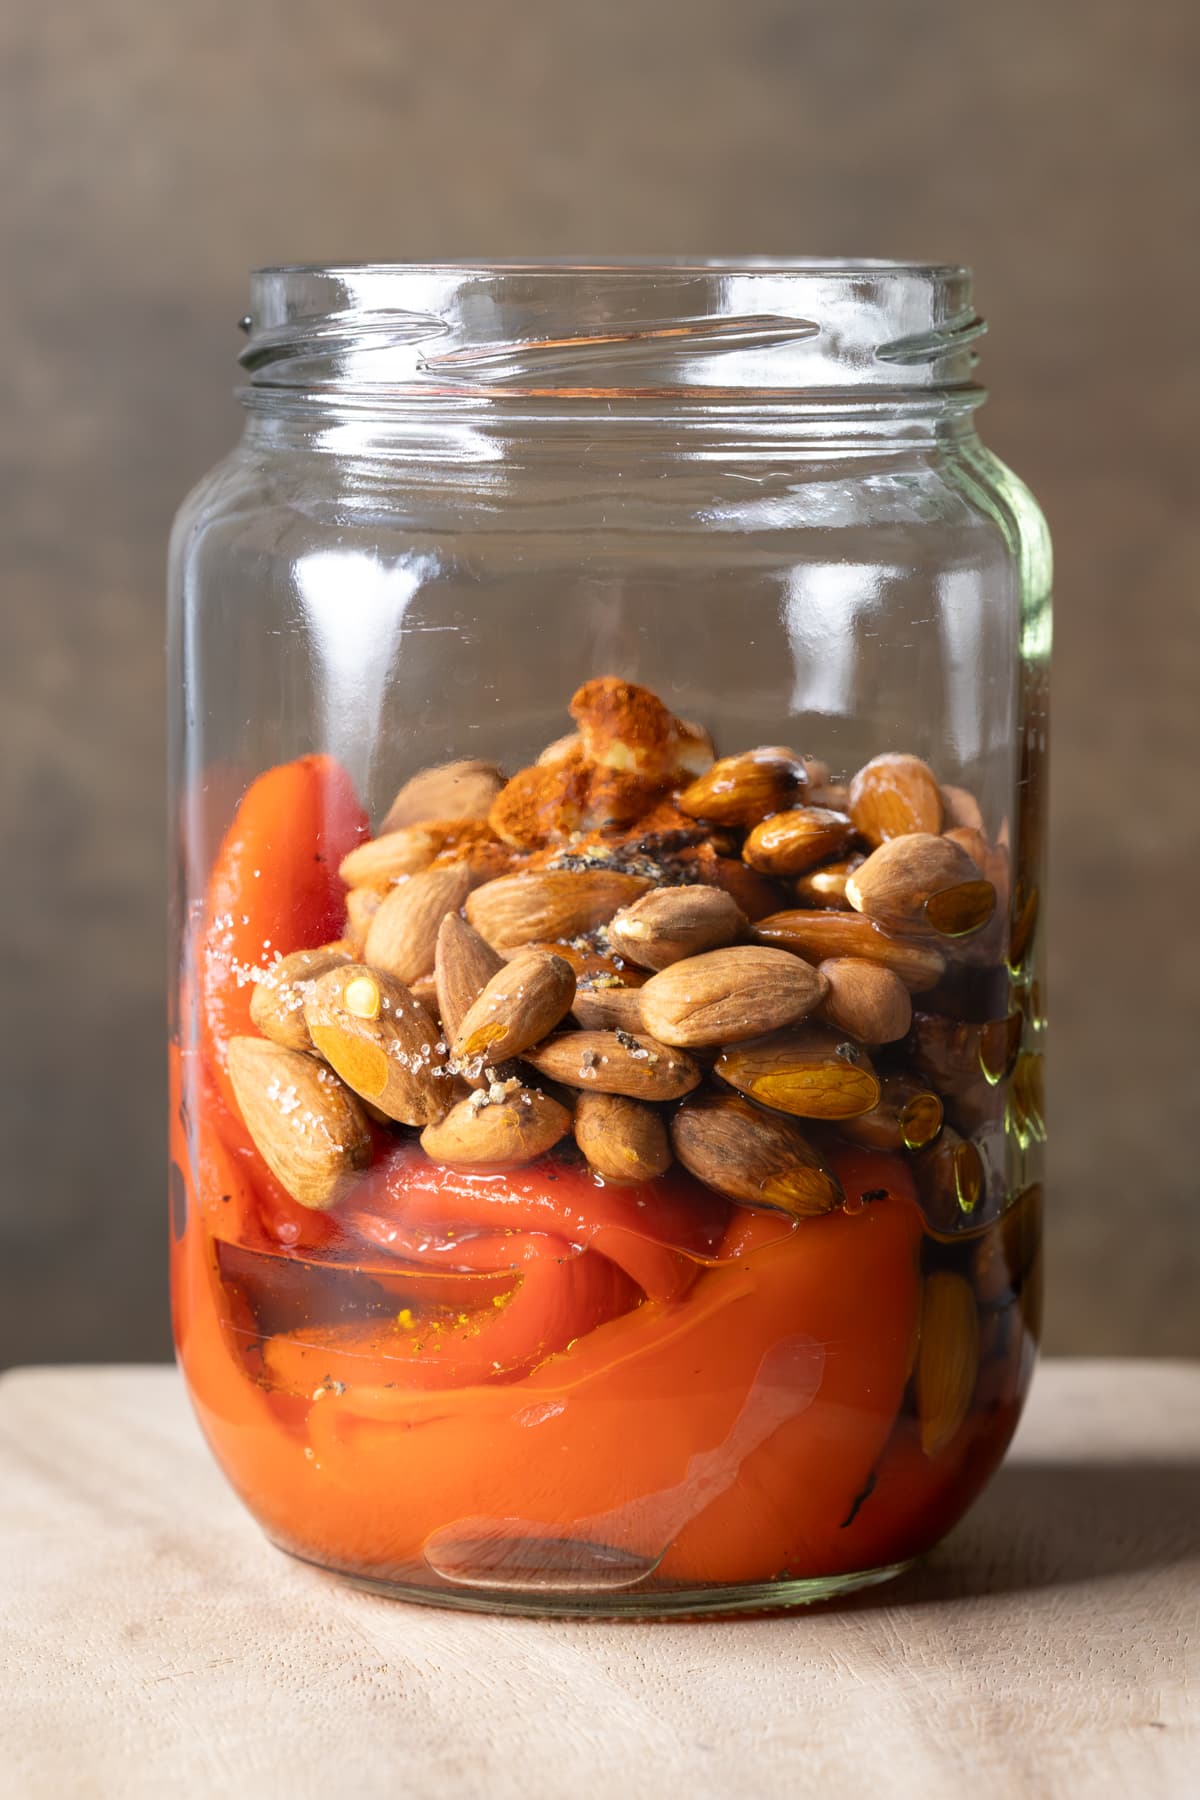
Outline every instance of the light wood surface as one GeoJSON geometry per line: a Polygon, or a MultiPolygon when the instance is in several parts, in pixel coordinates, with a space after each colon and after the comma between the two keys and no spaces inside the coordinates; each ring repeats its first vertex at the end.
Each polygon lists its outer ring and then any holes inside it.
{"type": "Polygon", "coordinates": [[[832,1610],[758,1619],[642,1625],[472,1617],[370,1597],[288,1560],[267,1545],[209,1460],[173,1370],[144,1368],[19,1370],[0,1382],[0,1791],[7,1800],[216,1796],[514,1800],[726,1796],[958,1800],[1194,1796],[1200,1784],[1200,1365],[1089,1361],[1046,1364],[1010,1460],[972,1516],[919,1572],[832,1610]]]}

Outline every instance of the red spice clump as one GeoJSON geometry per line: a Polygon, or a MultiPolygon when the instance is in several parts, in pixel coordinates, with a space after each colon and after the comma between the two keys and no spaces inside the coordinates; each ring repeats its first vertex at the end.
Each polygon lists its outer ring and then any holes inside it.
{"type": "Polygon", "coordinates": [[[662,782],[671,772],[677,753],[678,721],[662,701],[648,689],[611,677],[600,677],[586,683],[574,694],[569,710],[578,725],[588,759],[605,767],[662,782]]]}

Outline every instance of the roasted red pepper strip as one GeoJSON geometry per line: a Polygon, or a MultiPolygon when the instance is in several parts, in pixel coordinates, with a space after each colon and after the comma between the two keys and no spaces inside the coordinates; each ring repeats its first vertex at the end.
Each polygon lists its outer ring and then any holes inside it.
{"type": "Polygon", "coordinates": [[[368,1173],[345,1214],[345,1223],[378,1246],[409,1258],[422,1255],[453,1265],[455,1238],[481,1232],[548,1232],[576,1245],[591,1248],[625,1272],[649,1298],[667,1300],[679,1297],[694,1281],[698,1263],[716,1258],[730,1213],[729,1205],[681,1171],[674,1171],[654,1183],[625,1187],[599,1184],[585,1168],[551,1158],[498,1174],[457,1171],[432,1162],[416,1145],[401,1144],[368,1173]]]}
{"type": "Polygon", "coordinates": [[[345,922],[345,891],[337,872],[340,861],[366,834],[367,822],[346,772],[327,755],[309,755],[266,771],[250,784],[219,850],[209,880],[199,954],[202,1048],[238,1134],[230,1140],[235,1149],[247,1145],[227,1069],[229,1039],[253,1031],[249,1011],[255,971],[298,949],[315,947],[340,937],[345,922]]]}

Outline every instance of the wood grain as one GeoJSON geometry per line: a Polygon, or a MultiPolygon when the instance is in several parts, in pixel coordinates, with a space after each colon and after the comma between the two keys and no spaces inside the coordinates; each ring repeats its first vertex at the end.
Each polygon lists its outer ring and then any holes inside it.
{"type": "Polygon", "coordinates": [[[183,491],[233,440],[239,417],[230,397],[248,266],[273,260],[713,249],[969,258],[992,330],[982,346],[986,437],[1042,497],[1057,539],[1059,605],[1054,738],[1049,1336],[1058,1348],[1200,1353],[1193,1056],[1200,973],[1191,913],[1200,867],[1200,816],[1193,789],[1200,527],[1191,485],[1200,367],[1189,303],[1200,287],[1200,234],[1194,227],[1200,13],[1193,0],[970,6],[959,0],[675,0],[436,7],[344,0],[335,17],[315,0],[164,6],[145,0],[6,7],[0,68],[3,402],[0,408],[0,566],[6,625],[0,704],[5,903],[3,1124],[8,1182],[0,1203],[0,1362],[165,1354],[162,1078],[162,570],[168,522],[183,491]],[[1158,978],[1121,947],[1145,942],[1151,906],[1158,978]],[[1096,970],[1104,968],[1104,1026],[1096,1028],[1096,970]]]}
{"type": "Polygon", "coordinates": [[[28,1800],[253,1794],[256,1800],[326,1800],[334,1794],[509,1800],[662,1800],[663,1795],[963,1800],[1124,1800],[1132,1794],[1179,1800],[1194,1794],[1200,1692],[1200,1365],[1053,1361],[1042,1369],[1012,1456],[974,1513],[917,1572],[835,1609],[753,1620],[647,1625],[492,1618],[414,1607],[359,1593],[272,1550],[230,1494],[202,1444],[173,1370],[20,1370],[0,1381],[0,1663],[6,1671],[0,1737],[5,1792],[28,1800]]]}

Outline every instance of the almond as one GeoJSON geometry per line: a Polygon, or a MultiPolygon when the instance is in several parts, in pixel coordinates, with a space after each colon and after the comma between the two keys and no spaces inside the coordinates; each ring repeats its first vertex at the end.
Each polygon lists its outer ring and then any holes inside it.
{"type": "Polygon", "coordinates": [[[937,835],[942,829],[944,810],[941,790],[929,766],[913,755],[889,753],[872,758],[851,780],[848,809],[857,832],[875,847],[889,839],[914,832],[937,835]]]}
{"type": "Polygon", "coordinates": [[[838,1130],[849,1140],[864,1147],[883,1151],[914,1150],[924,1148],[936,1139],[943,1126],[943,1107],[939,1096],[909,1074],[894,1074],[882,1078],[880,1100],[871,1111],[841,1123],[838,1130]]]}
{"type": "Polygon", "coordinates": [[[910,1062],[917,1073],[943,1095],[956,1098],[969,1092],[984,1074],[989,1080],[996,1064],[1008,1071],[1008,1050],[1014,1033],[1019,1038],[1019,1024],[1011,1025],[1008,1020],[980,1023],[933,1013],[915,1012],[906,1045],[910,1062]],[[985,1031],[987,1035],[986,1062],[983,1045],[985,1031]]]}
{"type": "Polygon", "coordinates": [[[456,1099],[455,1083],[447,1067],[446,1047],[431,1017],[403,984],[372,967],[357,963],[331,970],[315,981],[304,1012],[315,1049],[353,1091],[395,1121],[414,1127],[440,1119],[456,1099]]]}
{"type": "Polygon", "coordinates": [[[939,1270],[925,1277],[915,1378],[921,1445],[927,1457],[937,1456],[955,1437],[966,1419],[979,1371],[979,1320],[972,1288],[961,1275],[939,1270]]]}
{"type": "Polygon", "coordinates": [[[651,1101],[678,1099],[698,1085],[702,1071],[692,1059],[646,1035],[615,1031],[580,1030],[555,1035],[526,1053],[525,1060],[548,1077],[569,1086],[651,1101]]]}
{"type": "Polygon", "coordinates": [[[827,1029],[810,1025],[791,1028],[760,1039],[732,1046],[721,1054],[716,1063],[716,1075],[735,1089],[771,1108],[802,1117],[833,1120],[857,1117],[878,1105],[881,1085],[866,1054],[827,1029]]]}
{"type": "Polygon", "coordinates": [[[1009,1294],[1018,1292],[1036,1261],[1041,1241],[1042,1185],[1038,1182],[1024,1189],[1012,1202],[996,1222],[979,1240],[974,1250],[973,1279],[979,1302],[984,1305],[1002,1305],[1009,1294]]]}
{"type": "Polygon", "coordinates": [[[387,891],[380,887],[353,888],[346,896],[347,925],[346,936],[356,954],[361,953],[372,921],[379,909],[387,891]]]}
{"type": "Polygon", "coordinates": [[[793,883],[795,894],[800,900],[815,908],[850,910],[850,905],[845,893],[847,877],[864,862],[863,854],[856,852],[846,857],[835,859],[799,876],[793,883]]]}
{"type": "Polygon", "coordinates": [[[518,1166],[545,1154],[571,1129],[571,1114],[548,1095],[511,1081],[497,1082],[453,1106],[441,1121],[428,1125],[421,1135],[421,1145],[431,1159],[457,1168],[497,1168],[518,1166]]]}
{"type": "Polygon", "coordinates": [[[466,907],[467,918],[493,948],[500,952],[536,941],[576,937],[604,923],[653,884],[647,878],[601,868],[590,870],[551,870],[525,871],[486,883],[471,894],[466,907]]]}
{"type": "Polygon", "coordinates": [[[345,857],[339,866],[339,876],[349,887],[368,886],[385,887],[428,866],[436,857],[451,849],[464,851],[493,842],[491,831],[485,822],[467,819],[428,822],[418,826],[403,827],[360,844],[345,857]]]}
{"type": "Polygon", "coordinates": [[[593,1171],[608,1181],[622,1184],[653,1180],[664,1174],[672,1159],[666,1127],[660,1114],[647,1104],[623,1095],[586,1091],[579,1095],[573,1120],[576,1143],[593,1171]]]}
{"type": "Polygon", "coordinates": [[[1033,941],[1039,912],[1039,892],[1036,886],[1026,886],[1019,880],[1013,894],[1010,923],[1008,963],[1013,974],[1019,974],[1025,967],[1033,941]]]}
{"type": "Polygon", "coordinates": [[[373,1142],[361,1106],[336,1075],[313,1058],[261,1038],[245,1036],[230,1039],[228,1065],[237,1103],[247,1130],[271,1172],[294,1201],[319,1211],[333,1206],[346,1193],[356,1175],[370,1164],[373,1142]]]}
{"type": "Polygon", "coordinates": [[[379,836],[389,834],[398,828],[421,824],[430,820],[463,819],[485,820],[504,779],[494,764],[474,759],[463,759],[420,771],[400,788],[379,828],[379,836]]]}
{"type": "Polygon", "coordinates": [[[450,867],[425,870],[409,877],[389,893],[370,922],[364,950],[364,961],[406,984],[426,976],[433,967],[438,929],[446,914],[460,910],[473,882],[468,868],[461,864],[450,867]]]}
{"type": "Polygon", "coordinates": [[[879,925],[894,930],[932,927],[947,937],[963,937],[985,925],[995,910],[996,894],[966,852],[949,837],[912,833],[881,844],[847,880],[846,895],[853,907],[879,925]]]}
{"type": "Polygon", "coordinates": [[[836,1029],[868,1045],[889,1043],[905,1036],[912,1022],[912,1006],[909,994],[899,976],[883,965],[858,958],[832,958],[820,963],[818,971],[828,982],[828,990],[821,1006],[821,1017],[836,1029]]]}
{"type": "Polygon", "coordinates": [[[617,952],[648,969],[660,970],[696,954],[730,945],[749,928],[747,920],[730,895],[715,887],[694,886],[654,889],[614,916],[607,929],[608,940],[617,952]]]}
{"type": "Polygon", "coordinates": [[[1043,1059],[1039,1052],[1021,1051],[1018,1056],[1012,1074],[1007,1097],[1006,1124],[1023,1148],[1034,1142],[1040,1143],[1046,1140],[1043,1059]]]}
{"type": "Polygon", "coordinates": [[[943,955],[931,945],[902,940],[884,930],[862,915],[837,911],[796,910],[776,913],[759,921],[753,935],[760,943],[789,950],[815,965],[831,957],[854,957],[876,962],[894,970],[911,992],[920,992],[935,986],[946,969],[943,955]]]}
{"type": "Polygon", "coordinates": [[[769,878],[750,868],[738,858],[717,853],[715,834],[710,834],[709,842],[685,849],[670,857],[672,868],[683,884],[699,884],[717,887],[730,895],[749,920],[755,921],[778,910],[782,902],[783,890],[769,878]]]}
{"type": "Polygon", "coordinates": [[[579,985],[576,990],[572,1011],[575,1018],[585,1028],[604,1031],[623,1030],[634,1035],[642,1030],[642,1024],[639,989],[621,985],[593,986],[579,985]]]}
{"type": "Polygon", "coordinates": [[[328,970],[352,960],[353,952],[348,944],[339,942],[318,948],[300,950],[282,958],[259,974],[250,1003],[250,1020],[265,1037],[295,1051],[307,1051],[313,1048],[303,1014],[305,999],[313,981],[328,970]]]}
{"type": "Polygon", "coordinates": [[[792,876],[800,874],[829,858],[842,854],[854,836],[854,826],[845,814],[819,806],[805,806],[791,810],[779,812],[757,824],[750,832],[743,847],[743,857],[747,864],[763,873],[774,876],[792,876]]]}
{"type": "Polygon", "coordinates": [[[914,1154],[913,1165],[921,1207],[933,1232],[943,1237],[954,1237],[975,1223],[974,1215],[984,1194],[986,1174],[982,1158],[976,1145],[946,1125],[934,1144],[914,1154]]]}
{"type": "Polygon", "coordinates": [[[836,1178],[828,1172],[798,1126],[789,1120],[760,1111],[739,1093],[697,1093],[682,1103],[671,1122],[671,1141],[680,1162],[700,1181],[738,1203],[779,1209],[800,1218],[824,1214],[841,1203],[843,1196],[836,1178]]]}
{"type": "Polygon", "coordinates": [[[529,950],[539,950],[558,955],[568,962],[574,972],[578,984],[616,985],[639,988],[648,978],[646,972],[631,965],[622,957],[606,955],[598,950],[587,947],[591,941],[600,941],[607,931],[607,927],[599,927],[595,933],[585,934],[574,942],[549,940],[508,948],[500,953],[501,960],[507,962],[529,950]]]}
{"type": "Polygon", "coordinates": [[[570,1010],[577,986],[571,964],[557,955],[534,949],[520,953],[494,974],[465,1015],[453,1037],[451,1048],[456,1063],[482,1062],[485,1066],[519,1054],[553,1031],[570,1010]]]}
{"type": "Polygon", "coordinates": [[[582,749],[582,741],[578,732],[570,732],[554,740],[543,749],[536,759],[536,764],[545,767],[559,763],[582,749]]]}
{"type": "Polygon", "coordinates": [[[493,976],[503,968],[503,960],[458,913],[447,913],[439,928],[435,949],[434,975],[438,1012],[446,1040],[452,1041],[466,1015],[493,976]]]}
{"type": "Polygon", "coordinates": [[[790,953],[750,945],[712,951],[674,964],[654,976],[640,991],[641,1014],[647,1030],[662,1042],[681,1047],[723,1045],[763,1035],[805,1017],[822,1002],[828,986],[812,967],[790,953]]]}
{"type": "Polygon", "coordinates": [[[763,747],[719,760],[680,794],[678,804],[685,814],[721,825],[751,825],[783,807],[792,804],[805,785],[806,775],[803,760],[786,747],[763,747]]]}
{"type": "Polygon", "coordinates": [[[966,828],[983,833],[983,815],[977,799],[969,790],[958,786],[942,784],[941,789],[943,808],[943,830],[947,831],[953,828],[966,828]]]}

